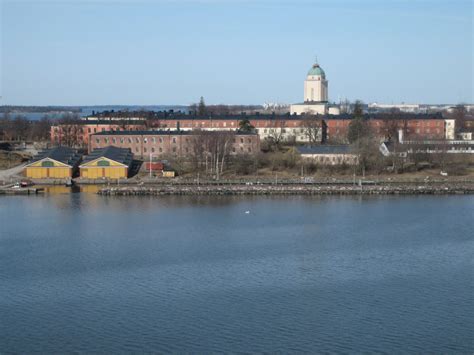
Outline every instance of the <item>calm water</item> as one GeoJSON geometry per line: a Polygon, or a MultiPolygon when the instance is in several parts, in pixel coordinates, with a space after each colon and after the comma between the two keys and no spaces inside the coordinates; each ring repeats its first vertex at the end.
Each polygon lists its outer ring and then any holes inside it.
{"type": "Polygon", "coordinates": [[[144,351],[217,352],[222,351],[259,352],[367,352],[371,351],[400,352],[472,353],[474,325],[474,197],[332,198],[108,198],[84,194],[52,194],[41,197],[1,197],[0,203],[0,352],[140,352],[144,351]]]}

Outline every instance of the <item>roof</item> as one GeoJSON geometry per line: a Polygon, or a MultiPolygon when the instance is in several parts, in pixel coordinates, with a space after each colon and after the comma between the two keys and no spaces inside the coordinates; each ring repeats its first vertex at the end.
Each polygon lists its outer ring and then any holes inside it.
{"type": "MultiPolygon", "coordinates": [[[[93,136],[100,136],[107,135],[105,136],[116,135],[118,136],[123,135],[193,135],[198,134],[199,130],[136,130],[138,131],[132,130],[128,131],[106,131],[94,133],[93,136]]],[[[232,131],[237,135],[257,135],[257,132],[250,132],[232,131]]],[[[224,132],[222,131],[210,131],[203,128],[202,132],[206,132],[206,134],[216,134],[224,132]]]]}
{"type": "Polygon", "coordinates": [[[322,76],[323,78],[325,77],[325,73],[323,69],[318,65],[320,64],[315,63],[308,72],[307,75],[310,76],[322,76]]]}
{"type": "Polygon", "coordinates": [[[351,147],[348,145],[319,145],[317,146],[298,146],[297,149],[300,154],[311,154],[315,155],[318,154],[350,154],[351,152],[351,147]]]}
{"type": "Polygon", "coordinates": [[[74,149],[67,147],[62,146],[50,149],[39,152],[31,161],[30,164],[47,158],[66,164],[71,166],[75,166],[81,159],[82,155],[80,154],[74,149]]]}
{"type": "Polygon", "coordinates": [[[90,162],[99,158],[105,157],[106,158],[128,166],[132,163],[133,159],[133,154],[129,148],[121,148],[113,146],[110,146],[98,149],[97,149],[92,152],[84,158],[83,164],[90,162]]]}
{"type": "Polygon", "coordinates": [[[79,120],[71,122],[61,122],[59,121],[54,123],[52,126],[56,126],[61,125],[65,126],[70,125],[82,125],[80,126],[87,125],[111,125],[118,126],[126,124],[127,125],[144,125],[146,120],[145,118],[139,120],[135,119],[131,119],[123,118],[124,119],[116,120],[106,120],[102,119],[92,120],[79,120]]]}
{"type": "MultiPolygon", "coordinates": [[[[155,116],[151,120],[151,122],[165,122],[169,120],[176,121],[184,120],[189,121],[230,120],[240,121],[246,119],[253,121],[264,120],[302,120],[302,115],[291,114],[288,112],[283,114],[269,113],[261,113],[257,112],[253,114],[212,114],[206,115],[188,114],[180,112],[169,113],[161,112],[155,112],[155,116]]],[[[444,119],[441,113],[413,113],[401,112],[396,114],[388,113],[365,113],[363,118],[372,119],[398,119],[402,120],[421,119],[444,119]]],[[[90,120],[88,121],[80,121],[79,124],[90,125],[101,124],[116,125],[120,125],[126,122],[130,125],[138,125],[143,124],[142,121],[100,121],[90,120]]],[[[318,118],[327,120],[336,119],[353,119],[353,114],[344,113],[339,115],[326,114],[318,115],[318,118]]],[[[303,102],[299,104],[307,105],[309,102],[303,102]]]]}

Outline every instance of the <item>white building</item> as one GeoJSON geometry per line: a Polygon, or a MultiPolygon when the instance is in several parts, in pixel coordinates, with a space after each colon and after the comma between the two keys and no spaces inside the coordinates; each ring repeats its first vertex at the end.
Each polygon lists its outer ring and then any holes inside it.
{"type": "Polygon", "coordinates": [[[320,67],[318,63],[314,63],[308,72],[304,85],[304,103],[292,104],[290,110],[291,114],[297,114],[299,115],[304,113],[313,114],[339,114],[339,107],[330,107],[328,104],[328,82],[324,70],[320,67]]]}

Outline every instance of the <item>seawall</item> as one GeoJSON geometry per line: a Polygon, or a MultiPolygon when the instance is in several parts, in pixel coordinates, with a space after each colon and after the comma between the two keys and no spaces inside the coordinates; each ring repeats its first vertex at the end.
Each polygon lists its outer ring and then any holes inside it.
{"type": "Polygon", "coordinates": [[[438,184],[434,185],[426,184],[418,184],[414,185],[367,185],[363,186],[319,185],[242,185],[220,186],[211,185],[205,186],[182,186],[169,185],[161,186],[141,186],[111,187],[103,188],[98,191],[98,195],[111,196],[145,196],[178,195],[196,196],[203,195],[436,195],[459,194],[474,194],[474,184],[438,184]]]}

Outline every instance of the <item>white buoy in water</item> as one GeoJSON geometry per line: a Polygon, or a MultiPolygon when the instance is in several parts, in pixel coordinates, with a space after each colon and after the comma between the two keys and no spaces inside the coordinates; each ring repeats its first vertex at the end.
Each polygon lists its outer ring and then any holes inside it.
{"type": "Polygon", "coordinates": [[[250,211],[246,210],[248,211],[245,211],[245,214],[250,214],[250,211]]]}

